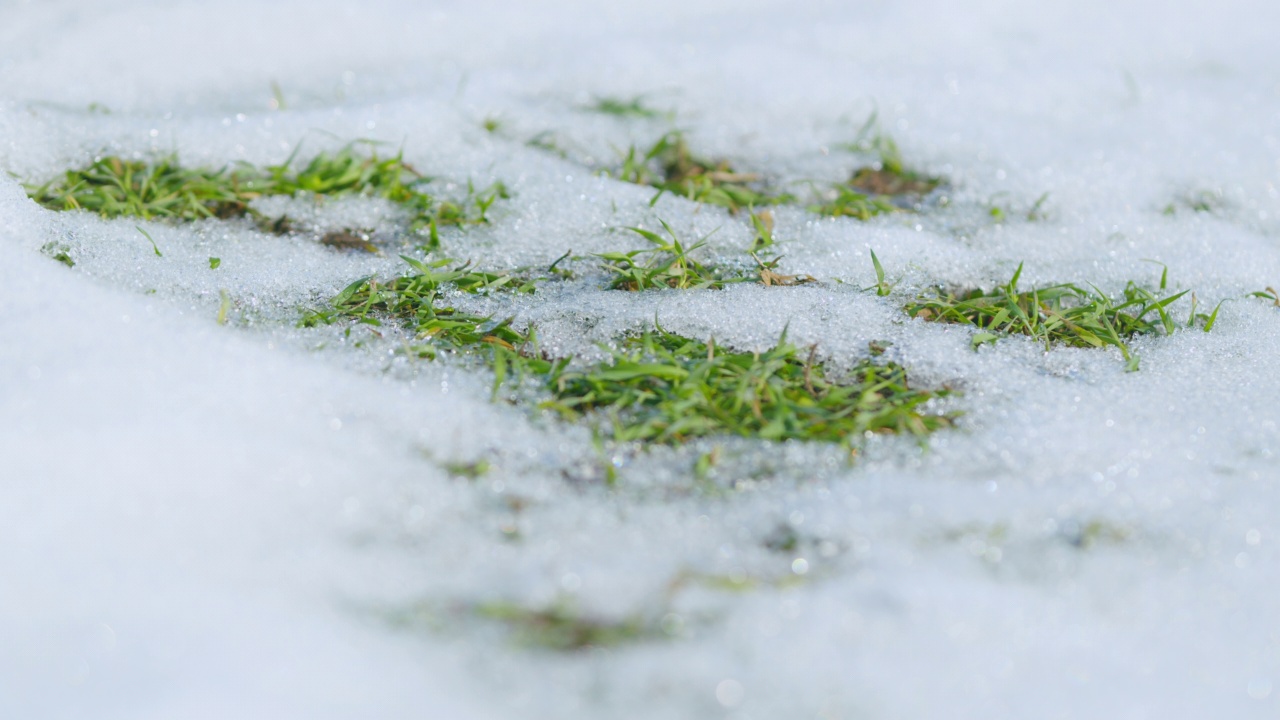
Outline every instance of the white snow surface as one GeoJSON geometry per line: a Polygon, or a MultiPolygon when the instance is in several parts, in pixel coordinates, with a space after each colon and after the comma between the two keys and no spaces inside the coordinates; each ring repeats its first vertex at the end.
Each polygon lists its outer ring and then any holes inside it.
{"type": "MultiPolygon", "coordinates": [[[[164,2],[0,3],[0,249],[0,718],[1273,718],[1280,714],[1280,310],[1247,293],[1280,284],[1280,11],[1276,2],[769,2],[164,2]],[[616,454],[618,486],[604,487],[590,433],[491,399],[485,373],[454,363],[410,362],[365,328],[295,329],[298,316],[356,278],[402,270],[393,247],[380,256],[332,251],[307,234],[277,238],[231,222],[147,223],[160,257],[129,221],[40,209],[21,189],[106,153],[143,157],[175,150],[186,164],[272,163],[362,137],[386,141],[448,192],[501,180],[512,190],[486,227],[444,233],[444,252],[492,269],[548,264],[558,256],[638,247],[621,226],[667,222],[682,236],[710,235],[708,257],[737,254],[751,238],[744,220],[596,175],[629,144],[653,142],[667,121],[620,119],[582,111],[594,96],[635,97],[672,111],[697,148],[784,182],[841,179],[861,160],[843,149],[873,109],[913,166],[949,177],[949,206],[862,222],[778,209],[777,235],[785,271],[817,275],[814,287],[610,293],[584,260],[585,278],[524,296],[459,299],[536,325],[550,350],[584,359],[604,356],[598,345],[651,323],[741,349],[766,348],[783,332],[839,367],[881,340],[922,386],[954,386],[961,423],[928,442],[874,441],[853,465],[831,447],[734,441],[616,454]],[[1136,342],[1143,368],[1127,374],[1116,352],[1042,348],[1015,338],[970,351],[968,329],[906,320],[900,305],[931,284],[999,284],[1024,262],[1023,283],[1091,282],[1110,293],[1161,274],[1209,307],[1223,301],[1217,327],[1136,342]],[[538,608],[560,601],[603,620],[660,616],[671,636],[571,654],[520,646],[498,626],[453,609],[501,600],[538,608]],[[743,591],[675,587],[690,572],[753,579],[743,591]],[[710,493],[693,481],[693,459],[718,444],[725,448],[710,493]],[[858,289],[874,282],[867,249],[874,249],[897,285],[888,299],[858,289]],[[474,481],[449,475],[446,465],[485,459],[492,468],[474,481]],[[799,540],[787,553],[767,549],[765,540],[786,525],[799,540]],[[525,145],[541,132],[553,133],[566,159],[525,145]],[[1196,213],[1181,199],[1206,192],[1216,209],[1196,213]],[[412,607],[429,608],[430,623],[393,622],[412,607]],[[52,242],[76,261],[70,270],[40,250],[52,242]],[[1021,217],[1047,191],[1044,220],[1021,217]],[[223,292],[232,301],[229,324],[215,322],[223,292]]],[[[378,228],[395,211],[358,199],[298,210],[315,226],[378,228]]]]}

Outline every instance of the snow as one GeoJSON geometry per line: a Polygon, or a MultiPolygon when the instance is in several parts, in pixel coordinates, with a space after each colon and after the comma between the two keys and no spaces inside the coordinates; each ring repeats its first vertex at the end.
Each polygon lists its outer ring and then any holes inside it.
{"type": "MultiPolygon", "coordinates": [[[[878,440],[851,466],[835,448],[736,441],[613,455],[619,486],[604,488],[591,434],[489,399],[489,377],[473,368],[394,357],[394,334],[293,327],[299,313],[358,277],[402,268],[396,256],[335,253],[305,236],[274,238],[233,223],[146,224],[163,257],[126,221],[41,210],[7,174],[0,184],[0,717],[897,718],[1265,718],[1280,711],[1280,557],[1280,469],[1280,312],[1246,293],[1280,284],[1280,93],[1275,35],[1280,7],[1265,2],[901,3],[770,2],[634,3],[144,2],[12,3],[0,7],[0,169],[39,182],[98,155],[177,151],[187,164],[269,163],[357,138],[382,139],[445,184],[505,182],[512,190],[486,227],[444,235],[445,252],[495,269],[548,264],[560,256],[639,247],[622,226],[668,221],[683,238],[709,235],[710,255],[731,255],[751,240],[743,220],[599,177],[589,169],[663,133],[664,120],[620,120],[581,111],[595,95],[644,96],[657,108],[673,108],[695,147],[783,181],[843,179],[859,158],[839,150],[874,109],[913,166],[951,178],[948,207],[862,223],[779,208],[776,232],[785,272],[816,275],[819,286],[628,294],[604,291],[589,277],[519,297],[460,298],[462,304],[536,323],[548,349],[589,359],[618,334],[652,323],[742,349],[768,347],[783,331],[836,365],[855,361],[875,339],[922,384],[955,386],[963,420],[921,449],[909,441],[878,440]],[[1171,285],[1223,306],[1216,328],[1136,342],[1143,369],[1126,374],[1118,355],[1007,339],[971,352],[968,330],[905,320],[899,304],[931,284],[997,284],[1024,262],[1023,283],[1089,281],[1108,291],[1157,278],[1166,263],[1171,285]],[[679,616],[677,636],[572,655],[515,647],[494,627],[451,611],[468,603],[510,601],[540,607],[562,598],[599,617],[679,616]],[[723,444],[715,494],[691,489],[693,458],[723,444]],[[744,592],[672,585],[693,572],[760,580],[744,592]],[[1162,211],[1180,197],[1206,190],[1222,198],[1219,212],[1162,211]],[[872,283],[871,248],[897,283],[889,299],[857,290],[872,283]],[[474,481],[449,476],[444,465],[484,459],[493,469],[474,481]],[[545,130],[564,140],[567,160],[524,145],[545,130]],[[784,524],[800,539],[787,554],[763,545],[784,524]],[[434,621],[407,625],[387,619],[407,607],[425,607],[434,621]],[[67,247],[71,270],[39,252],[48,242],[67,247]],[[1046,221],[1018,218],[1046,191],[1046,221]],[[223,291],[234,301],[227,326],[215,323],[223,291]],[[991,202],[1014,209],[1002,225],[987,213],[991,202]],[[271,109],[273,81],[286,107],[271,109]]],[[[316,227],[373,226],[395,212],[371,200],[304,209],[316,227]]]]}

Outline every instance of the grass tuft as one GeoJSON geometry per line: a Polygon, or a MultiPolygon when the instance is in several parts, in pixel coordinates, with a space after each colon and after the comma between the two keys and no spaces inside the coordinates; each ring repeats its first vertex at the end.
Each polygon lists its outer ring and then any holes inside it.
{"type": "Polygon", "coordinates": [[[494,397],[509,377],[544,376],[557,371],[566,361],[551,361],[540,354],[534,330],[521,331],[512,326],[512,318],[501,319],[464,312],[447,304],[446,293],[449,289],[469,293],[485,293],[499,291],[534,292],[534,281],[509,274],[477,271],[464,264],[448,269],[453,260],[444,259],[428,263],[401,256],[416,273],[381,282],[375,277],[363,278],[352,283],[331,300],[326,309],[306,311],[298,324],[301,328],[332,324],[339,320],[350,320],[380,327],[384,319],[392,319],[409,325],[415,332],[414,342],[405,347],[410,354],[419,358],[434,359],[443,351],[478,356],[493,368],[495,375],[493,390],[494,397]]]}
{"type": "Polygon", "coordinates": [[[743,209],[787,202],[792,199],[790,195],[769,193],[760,186],[761,177],[753,173],[739,173],[725,160],[709,160],[693,154],[682,131],[671,131],[663,136],[649,148],[642,152],[632,145],[624,157],[622,165],[614,174],[618,179],[659,189],[651,205],[664,193],[672,193],[700,203],[721,206],[735,213],[743,209]]]}
{"type": "Polygon", "coordinates": [[[909,209],[922,198],[937,189],[943,182],[942,178],[927,175],[907,168],[898,145],[890,136],[879,129],[877,115],[874,111],[859,131],[855,140],[840,147],[848,151],[879,156],[876,163],[855,169],[846,183],[834,185],[826,192],[822,202],[809,206],[810,211],[824,215],[866,220],[877,215],[909,209]]]}
{"type": "Polygon", "coordinates": [[[774,235],[775,220],[772,211],[763,210],[758,212],[751,212],[750,217],[755,233],[749,251],[752,255],[767,252],[772,252],[772,248],[775,244],[774,235]]]}
{"type": "Polygon", "coordinates": [[[817,282],[809,275],[785,275],[777,272],[781,257],[767,255],[763,258],[756,253],[768,251],[772,246],[771,215],[767,224],[758,213],[751,215],[759,233],[748,253],[757,265],[756,271],[741,269],[726,270],[702,263],[692,257],[692,253],[705,245],[706,238],[686,247],[665,221],[659,221],[669,236],[668,240],[653,232],[640,228],[625,228],[652,242],[652,247],[622,252],[601,253],[596,256],[606,261],[603,268],[612,276],[608,288],[636,291],[667,287],[674,289],[722,289],[730,284],[757,281],[767,286],[786,286],[817,282]]]}
{"type": "MultiPolygon", "coordinates": [[[[444,304],[444,292],[450,288],[469,293],[484,293],[502,289],[532,292],[533,285],[508,274],[477,271],[464,264],[448,268],[453,261],[445,258],[429,263],[402,256],[416,273],[381,282],[375,277],[363,278],[352,283],[331,300],[328,309],[308,312],[298,324],[305,327],[332,323],[341,317],[380,327],[383,318],[393,318],[412,323],[421,339],[430,339],[433,344],[462,349],[478,344],[494,344],[510,349],[526,342],[530,338],[511,329],[508,322],[494,322],[491,318],[462,312],[444,304]]],[[[426,355],[435,356],[435,350],[424,351],[426,355]]]]}
{"type": "Polygon", "coordinates": [[[554,399],[543,404],[570,420],[580,420],[587,412],[606,415],[616,440],[674,444],[710,435],[734,435],[772,440],[805,440],[844,443],[853,449],[867,433],[907,433],[920,437],[952,423],[952,416],[927,412],[922,405],[948,392],[911,389],[904,369],[892,363],[878,364],[862,360],[843,381],[829,378],[811,350],[806,358],[783,338],[770,350],[760,353],[718,351],[713,341],[705,343],[658,329],[624,341],[610,364],[560,373],[550,381],[554,399]]]}
{"type": "Polygon", "coordinates": [[[705,245],[705,238],[687,247],[681,242],[668,224],[660,220],[671,240],[666,239],[654,232],[636,227],[626,228],[650,242],[652,247],[622,252],[601,253],[596,256],[605,261],[604,268],[612,276],[608,288],[635,291],[664,287],[676,289],[720,289],[731,283],[744,281],[749,278],[738,276],[728,276],[694,259],[691,254],[705,245]]]}
{"type": "Polygon", "coordinates": [[[420,357],[435,358],[442,351],[462,353],[488,363],[494,371],[494,398],[509,378],[538,379],[550,397],[539,405],[571,421],[601,421],[598,434],[609,428],[615,441],[675,444],[704,436],[733,435],[771,440],[799,440],[842,443],[853,451],[868,433],[909,433],[919,438],[952,424],[954,417],[923,406],[949,393],[911,388],[904,368],[889,362],[860,361],[845,377],[831,378],[816,360],[816,345],[805,357],[783,337],[776,346],[761,354],[718,350],[713,341],[701,342],[660,329],[623,340],[609,362],[569,370],[569,360],[549,358],[539,350],[533,329],[517,330],[510,319],[500,320],[459,311],[447,304],[446,290],[477,292],[532,290],[532,283],[509,275],[475,271],[464,265],[448,269],[449,260],[427,263],[404,258],[418,273],[383,282],[368,277],[351,284],[334,298],[326,310],[308,312],[299,325],[329,324],[341,318],[380,326],[385,318],[407,323],[418,335],[409,350],[420,357]]]}
{"type": "Polygon", "coordinates": [[[822,202],[809,205],[808,210],[816,214],[834,217],[850,217],[860,220],[867,220],[878,215],[896,212],[903,209],[883,198],[874,197],[842,185],[835,185],[826,193],[822,202]]]}
{"type": "MultiPolygon", "coordinates": [[[[997,340],[1001,335],[1022,334],[1044,343],[1046,350],[1054,344],[1086,348],[1114,347],[1120,350],[1129,370],[1138,370],[1138,359],[1131,351],[1126,341],[1137,335],[1171,334],[1179,327],[1167,308],[1189,291],[1184,291],[1162,298],[1131,281],[1124,290],[1122,298],[1114,300],[1096,288],[1084,289],[1071,283],[1019,291],[1017,285],[1022,269],[1020,264],[1010,281],[992,291],[973,290],[954,292],[937,289],[932,295],[920,297],[904,309],[912,317],[932,321],[971,325],[980,330],[971,338],[974,347],[997,340]]],[[[1217,308],[1212,315],[1197,314],[1194,307],[1185,328],[1202,321],[1206,331],[1211,330],[1217,316],[1217,308]]]]}
{"type": "Polygon", "coordinates": [[[227,170],[187,169],[180,166],[175,156],[164,157],[153,163],[113,157],[99,158],[86,167],[67,171],[63,176],[38,187],[27,186],[28,195],[41,205],[54,210],[87,210],[108,218],[127,216],[148,219],[198,220],[207,217],[243,216],[250,191],[242,187],[247,180],[242,173],[227,170]]]}
{"type": "Polygon", "coordinates": [[[487,222],[487,211],[497,199],[510,197],[501,182],[479,190],[469,183],[467,197],[461,202],[435,199],[423,189],[431,180],[403,161],[402,153],[383,158],[375,152],[362,153],[353,142],[337,151],[317,153],[305,166],[295,170],[292,156],[283,163],[259,169],[247,164],[217,169],[183,167],[173,154],[151,162],[110,157],[99,158],[84,168],[71,170],[41,186],[27,186],[28,195],[41,205],[54,210],[87,210],[108,218],[127,216],[150,220],[193,221],[208,218],[254,217],[265,230],[288,231],[287,218],[265,218],[251,209],[250,203],[259,197],[304,194],[319,196],[359,195],[386,199],[410,211],[410,233],[428,233],[433,245],[438,244],[437,227],[487,222]]]}

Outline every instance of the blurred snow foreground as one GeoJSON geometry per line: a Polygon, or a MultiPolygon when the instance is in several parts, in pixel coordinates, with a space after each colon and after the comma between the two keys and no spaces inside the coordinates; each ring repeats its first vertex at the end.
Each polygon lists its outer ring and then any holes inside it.
{"type": "Polygon", "coordinates": [[[731,2],[686,3],[7,2],[0,13],[0,346],[0,718],[1268,718],[1280,715],[1280,310],[1249,293],[1280,285],[1280,7],[1273,3],[731,2]],[[494,270],[545,266],[572,250],[580,279],[522,294],[458,299],[472,309],[535,324],[548,351],[586,361],[607,356],[599,345],[652,325],[740,350],[765,350],[781,336],[847,368],[874,343],[924,387],[952,387],[959,423],[926,439],[870,438],[855,459],[828,445],[709,438],[682,448],[621,446],[492,393],[484,368],[406,354],[392,327],[296,324],[356,278],[404,273],[395,243],[377,234],[399,217],[388,204],[358,196],[325,203],[274,197],[302,231],[274,236],[241,219],[175,224],[42,209],[23,190],[102,156],[154,159],[174,152],[187,167],[278,164],[360,139],[384,141],[447,194],[502,181],[508,190],[481,226],[441,229],[439,256],[494,270]],[[797,205],[774,209],[779,272],[817,278],[803,287],[609,291],[591,255],[640,247],[631,225],[708,238],[705,258],[740,257],[754,235],[747,218],[600,174],[675,127],[701,153],[768,176],[795,193],[845,180],[861,160],[847,148],[871,115],[913,169],[946,179],[944,202],[866,220],[820,217],[797,205]],[[972,328],[908,319],[901,307],[929,287],[996,287],[1023,263],[1022,286],[1070,282],[1117,294],[1128,281],[1195,291],[1202,308],[1223,303],[1212,333],[1190,328],[1134,341],[1142,369],[1128,373],[1114,349],[1050,348],[1020,337],[972,346],[972,328]],[[380,253],[339,250],[316,241],[329,228],[369,228],[380,253]],[[885,266],[889,295],[859,290],[876,284],[869,249],[885,266]]]}

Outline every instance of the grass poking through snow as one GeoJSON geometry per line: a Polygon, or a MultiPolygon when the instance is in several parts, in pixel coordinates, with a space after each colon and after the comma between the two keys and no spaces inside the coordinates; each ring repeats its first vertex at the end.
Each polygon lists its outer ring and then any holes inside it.
{"type": "Polygon", "coordinates": [[[636,291],[659,288],[686,289],[721,289],[730,284],[757,281],[767,286],[785,286],[816,282],[811,275],[783,275],[777,270],[781,259],[768,253],[773,244],[771,222],[766,223],[761,214],[753,213],[751,217],[757,228],[758,234],[748,253],[757,265],[756,269],[737,268],[728,270],[701,262],[692,257],[692,253],[704,246],[706,238],[688,246],[681,242],[666,221],[659,220],[670,239],[641,228],[627,228],[650,242],[652,247],[627,251],[596,254],[605,262],[603,267],[610,276],[609,288],[636,291]]]}
{"type": "Polygon", "coordinates": [[[830,378],[811,350],[806,357],[784,339],[764,353],[734,352],[658,329],[624,341],[610,363],[561,373],[551,381],[554,399],[543,404],[573,421],[589,414],[606,417],[616,440],[676,444],[695,438],[716,435],[734,435],[772,440],[815,440],[856,446],[866,433],[906,433],[921,437],[952,422],[952,418],[923,407],[931,400],[947,393],[911,388],[904,368],[891,363],[878,364],[865,360],[857,364],[846,378],[830,378]]]}
{"type": "MultiPolygon", "coordinates": [[[[973,290],[955,292],[939,289],[929,296],[920,297],[905,308],[910,317],[933,321],[972,325],[980,330],[972,338],[974,348],[1008,334],[1023,334],[1043,343],[1046,349],[1056,344],[1085,348],[1115,347],[1121,352],[1129,370],[1137,370],[1139,362],[1126,341],[1138,335],[1170,334],[1180,327],[1168,307],[1190,291],[1182,291],[1163,298],[1131,281],[1119,299],[1114,299],[1094,287],[1085,289],[1073,284],[1062,284],[1020,291],[1017,284],[1022,270],[1021,264],[1008,283],[991,291],[973,290]]],[[[1181,327],[1190,327],[1200,322],[1205,331],[1211,330],[1217,318],[1218,307],[1210,314],[1197,313],[1193,302],[1190,317],[1181,327]]],[[[1160,291],[1166,290],[1167,270],[1160,283],[1160,291]]]]}
{"type": "Polygon", "coordinates": [[[1280,307],[1280,292],[1270,286],[1261,291],[1257,291],[1249,293],[1250,298],[1251,297],[1261,298],[1272,302],[1275,307],[1280,307]]]}
{"type": "Polygon", "coordinates": [[[943,179],[909,169],[896,142],[888,135],[879,130],[877,118],[874,112],[860,130],[854,142],[843,145],[843,149],[862,154],[873,154],[879,158],[875,163],[855,169],[846,183],[834,185],[819,195],[820,201],[809,206],[809,210],[818,214],[837,217],[851,217],[861,220],[866,220],[878,215],[912,209],[926,196],[942,185],[943,179]]]}
{"type": "Polygon", "coordinates": [[[192,221],[210,218],[252,217],[265,229],[281,233],[288,228],[287,218],[266,218],[251,208],[252,201],[265,196],[292,196],[301,194],[326,197],[356,195],[381,198],[407,209],[410,216],[408,232],[425,234],[432,246],[438,244],[438,227],[486,222],[490,206],[508,194],[501,182],[479,190],[468,184],[468,196],[460,201],[436,199],[424,190],[430,180],[404,161],[401,153],[390,157],[358,151],[354,142],[334,152],[320,152],[301,168],[294,168],[293,157],[280,164],[259,169],[246,163],[217,169],[183,167],[174,155],[152,161],[128,160],[113,156],[100,158],[83,168],[71,170],[41,186],[27,186],[27,193],[38,203],[53,210],[86,210],[108,218],[127,216],[151,220],[192,221]]]}
{"type": "Polygon", "coordinates": [[[808,206],[809,211],[821,215],[836,217],[850,217],[860,220],[867,220],[875,216],[899,211],[901,208],[882,198],[873,197],[845,186],[837,185],[831,188],[829,192],[821,195],[822,201],[808,206]]]}
{"type": "Polygon", "coordinates": [[[352,283],[330,301],[326,309],[306,311],[298,326],[309,327],[345,320],[379,326],[386,320],[404,322],[414,333],[414,339],[404,347],[411,356],[432,360],[442,352],[477,356],[491,367],[495,374],[493,389],[495,395],[508,378],[540,377],[555,373],[565,362],[553,362],[540,354],[534,330],[520,330],[512,326],[512,318],[499,319],[458,310],[448,303],[447,293],[450,289],[468,293],[485,293],[499,291],[532,292],[536,281],[507,274],[472,270],[467,263],[450,269],[451,259],[440,260],[428,263],[401,256],[417,272],[382,282],[375,277],[363,278],[352,283]]]}
{"type": "Polygon", "coordinates": [[[761,178],[758,174],[737,172],[726,160],[713,160],[694,155],[681,131],[673,131],[664,135],[648,149],[642,152],[632,145],[624,158],[622,166],[613,175],[619,179],[637,184],[651,186],[659,190],[652,203],[664,193],[675,194],[697,202],[721,206],[735,213],[743,209],[787,202],[792,199],[790,195],[769,193],[761,184],[761,178]]]}
{"type": "Polygon", "coordinates": [[[73,268],[76,263],[70,254],[71,250],[70,247],[64,244],[55,242],[48,242],[41,247],[41,252],[47,256],[63,264],[69,268],[73,268]]]}
{"type": "Polygon", "coordinates": [[[674,118],[674,113],[670,111],[661,111],[646,105],[643,96],[636,96],[626,99],[609,96],[597,97],[589,104],[582,108],[587,111],[627,119],[655,119],[664,118],[670,120],[674,118]]]}
{"type": "Polygon", "coordinates": [[[663,287],[677,289],[719,289],[730,283],[740,282],[750,279],[742,276],[730,276],[693,258],[692,253],[705,245],[706,238],[687,246],[681,242],[666,221],[660,221],[670,239],[666,239],[654,232],[640,228],[626,228],[652,243],[652,247],[622,252],[601,253],[596,256],[605,261],[604,268],[611,277],[609,288],[636,291],[663,287]]]}
{"type": "Polygon", "coordinates": [[[417,273],[382,282],[374,278],[360,279],[339,293],[325,310],[309,312],[299,324],[310,326],[344,320],[380,325],[390,319],[407,324],[417,334],[408,351],[420,357],[435,358],[443,350],[480,358],[494,370],[494,396],[510,377],[539,379],[549,397],[540,405],[571,421],[601,421],[616,440],[675,444],[704,436],[733,435],[771,440],[801,440],[842,443],[854,450],[866,433],[906,433],[919,437],[951,424],[953,417],[926,406],[948,392],[917,389],[908,384],[906,371],[897,364],[862,360],[845,377],[830,377],[816,358],[816,346],[805,356],[784,339],[764,353],[732,352],[660,329],[623,340],[609,361],[571,370],[567,359],[552,359],[539,350],[534,329],[519,330],[511,321],[459,311],[446,302],[449,287],[463,292],[530,291],[533,283],[505,274],[479,272],[464,265],[448,269],[449,260],[430,263],[404,258],[417,273]]]}

